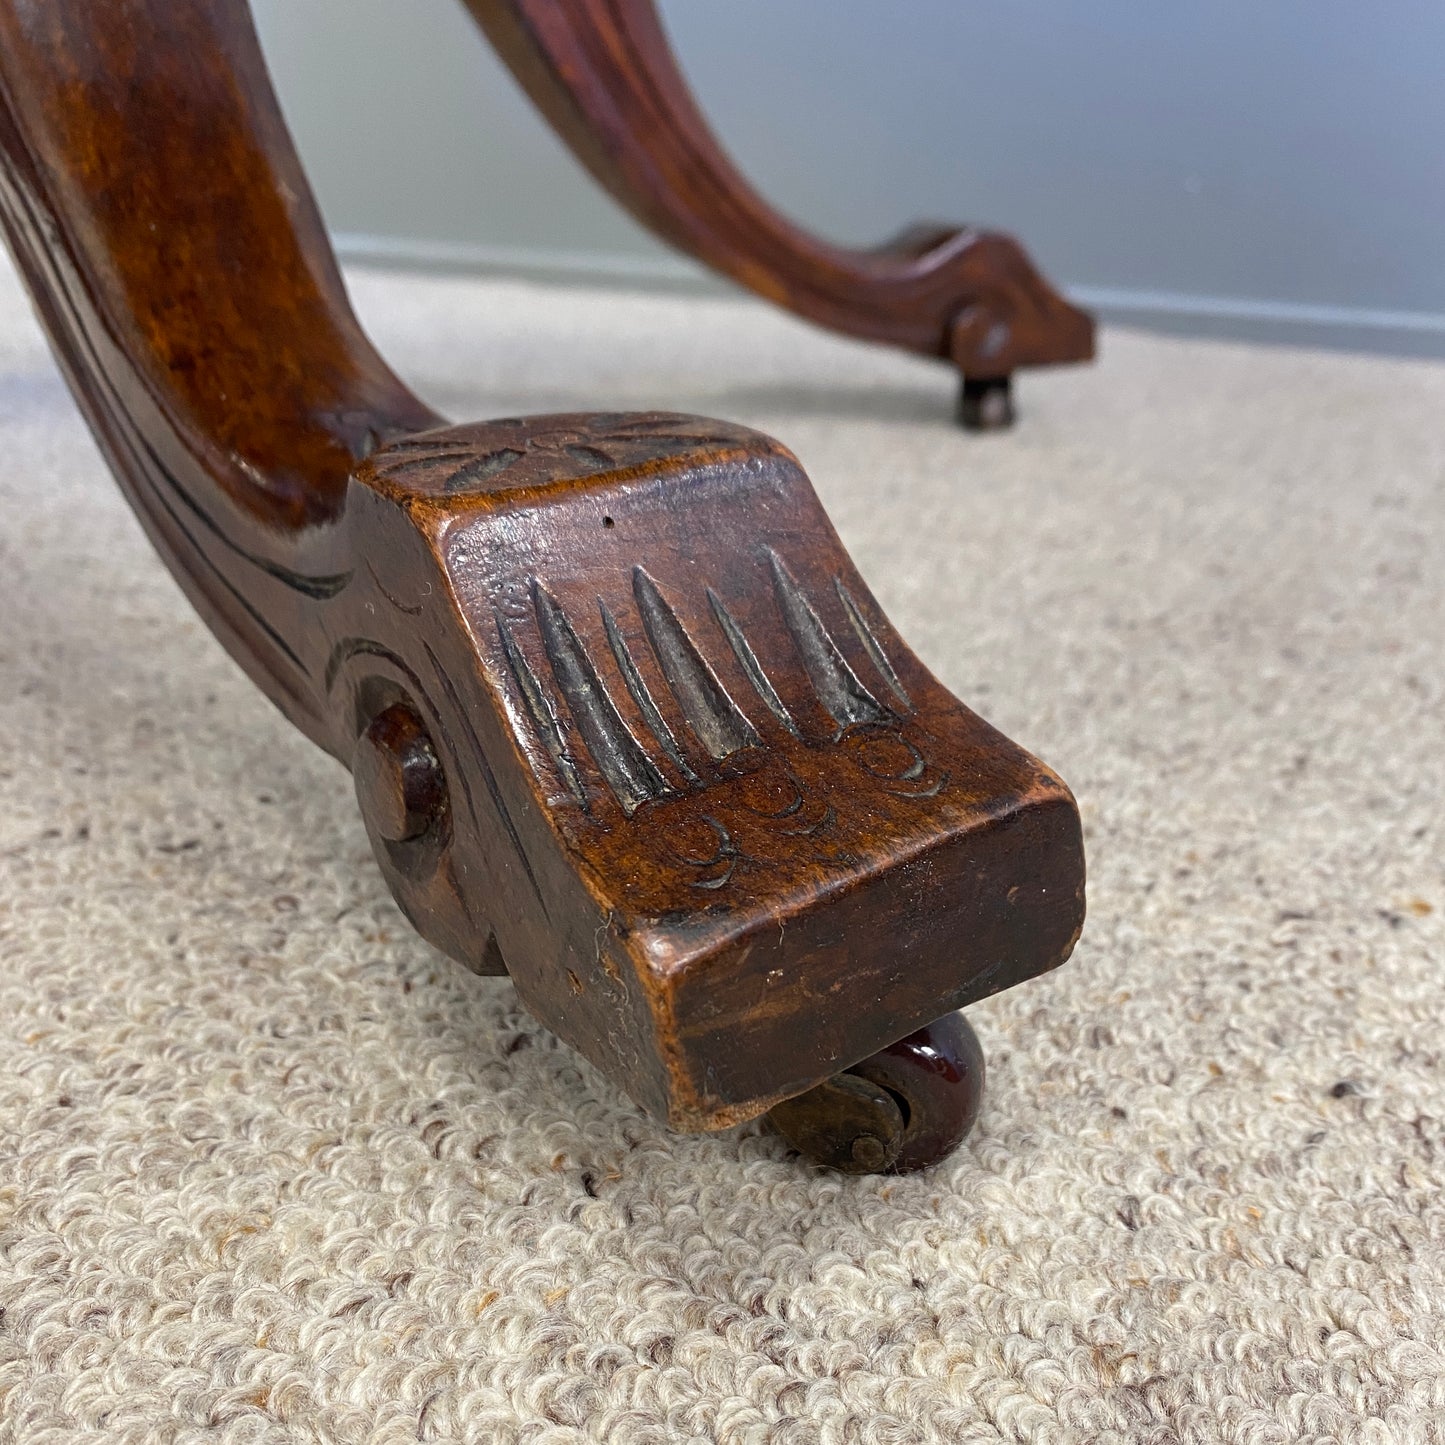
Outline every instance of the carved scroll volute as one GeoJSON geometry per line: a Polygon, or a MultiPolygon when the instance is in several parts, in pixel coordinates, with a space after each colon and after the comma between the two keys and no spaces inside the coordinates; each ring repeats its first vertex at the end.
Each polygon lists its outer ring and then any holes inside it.
{"type": "Polygon", "coordinates": [[[400,758],[413,743],[398,700],[419,717],[446,783],[446,813],[399,839],[422,814],[399,762],[367,767],[386,781],[387,806],[368,813],[379,860],[419,928],[475,968],[504,964],[533,1012],[679,1128],[715,1128],[752,1115],[950,1009],[1065,959],[1083,908],[1077,811],[1058,778],[955,701],[900,642],[841,549],[794,457],[768,437],[702,418],[645,414],[541,417],[435,431],[380,450],[356,476],[358,547],[387,563],[366,641],[342,640],[330,671],[367,751],[382,733],[400,758]],[[449,926],[434,925],[438,894],[457,902],[449,926]],[[424,570],[395,539],[403,529],[427,557],[424,570]]]}

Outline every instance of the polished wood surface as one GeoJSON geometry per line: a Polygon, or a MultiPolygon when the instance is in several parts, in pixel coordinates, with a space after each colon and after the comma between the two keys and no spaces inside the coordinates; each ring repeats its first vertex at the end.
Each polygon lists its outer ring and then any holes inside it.
{"type": "MultiPolygon", "coordinates": [[[[769,300],[834,330],[949,361],[973,384],[960,394],[960,416],[972,427],[1004,426],[1013,418],[1005,379],[1021,367],[1090,360],[1094,346],[1093,320],[1052,288],[1012,236],[970,227],[917,224],[878,249],[854,250],[830,244],[791,222],[759,195],[731,162],[709,127],[676,63],[652,0],[463,0],[536,105],[591,173],[633,216],[668,242],[769,300]]],[[[879,11],[880,32],[889,23],[879,11]]]]}
{"type": "Polygon", "coordinates": [[[578,413],[451,426],[411,395],[371,348],[354,319],[239,0],[0,3],[0,219],[67,377],[119,481],[167,563],[223,643],[294,723],[350,767],[380,869],[422,935],[475,971],[509,972],[528,1007],[646,1107],[681,1129],[723,1128],[809,1089],[955,1008],[1062,963],[1083,921],[1083,864],[1077,808],[1061,780],[951,697],[896,635],[839,543],[797,461],[779,442],[728,422],[664,413],[578,413]]]}
{"type": "Polygon", "coordinates": [[[352,588],[358,564],[344,532],[351,469],[381,442],[441,422],[396,379],[366,340],[350,309],[320,218],[274,100],[244,4],[168,4],[161,0],[33,5],[0,3],[0,216],[60,363],[106,457],[149,534],[203,616],[255,680],[307,734],[345,760],[352,744],[317,694],[316,612],[352,588]]]}

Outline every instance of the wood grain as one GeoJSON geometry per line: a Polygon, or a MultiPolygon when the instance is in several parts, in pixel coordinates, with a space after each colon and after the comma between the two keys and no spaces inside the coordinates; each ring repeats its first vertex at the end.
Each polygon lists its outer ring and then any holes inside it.
{"type": "Polygon", "coordinates": [[[450,427],[408,392],[370,347],[350,311],[317,214],[275,106],[244,7],[229,0],[115,0],[104,7],[0,1],[0,217],[66,375],[119,481],[167,563],[223,643],[297,726],[350,766],[378,863],[402,908],[429,941],[478,972],[509,972],[528,1007],[645,1106],[683,1129],[721,1128],[802,1092],[952,1009],[1062,963],[1082,925],[1083,865],[1077,808],[1060,779],[948,695],[895,634],[837,539],[796,460],[779,442],[728,422],[656,412],[543,416],[450,427]]]}

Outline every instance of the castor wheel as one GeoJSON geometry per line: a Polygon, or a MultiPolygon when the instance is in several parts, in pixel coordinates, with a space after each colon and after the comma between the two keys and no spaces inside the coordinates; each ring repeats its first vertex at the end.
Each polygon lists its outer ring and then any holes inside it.
{"type": "Polygon", "coordinates": [[[974,431],[995,431],[1010,429],[1016,418],[1012,393],[1011,376],[981,378],[965,376],[962,380],[956,417],[964,429],[974,431]]]}
{"type": "Polygon", "coordinates": [[[906,1173],[929,1167],[947,1156],[963,1141],[977,1119],[983,1096],[985,1069],[983,1052],[975,1032],[961,1013],[950,1013],[799,1096],[776,1105],[768,1115],[776,1128],[805,1156],[826,1167],[849,1173],[906,1173]]]}

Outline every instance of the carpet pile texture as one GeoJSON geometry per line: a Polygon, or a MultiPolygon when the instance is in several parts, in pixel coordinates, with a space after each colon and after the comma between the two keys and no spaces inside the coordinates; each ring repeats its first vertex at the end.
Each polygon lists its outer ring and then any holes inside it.
{"type": "Polygon", "coordinates": [[[914,1178],[843,1178],[808,1169],[760,1124],[704,1139],[669,1136],[524,1014],[508,981],[470,977],[415,939],[379,881],[345,774],[287,726],[211,640],[141,536],[79,419],[8,269],[0,300],[0,1440],[127,1441],[907,1445],[917,1442],[1445,1442],[1445,365],[1105,334],[1097,366],[1021,378],[1017,430],[978,438],[951,425],[951,378],[929,364],[831,338],[750,301],[550,289],[514,282],[353,273],[357,307],[384,352],[429,402],[460,420],[559,409],[659,407],[727,416],[777,434],[798,452],[867,578],[918,652],[963,699],[1061,771],[1081,799],[1090,853],[1090,920],[1071,964],[971,1011],[989,1058],[990,1090],[976,1134],[945,1166],[914,1178]]]}

